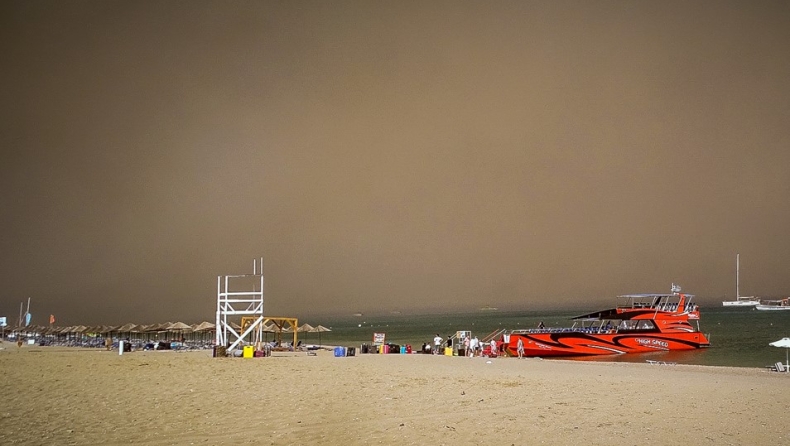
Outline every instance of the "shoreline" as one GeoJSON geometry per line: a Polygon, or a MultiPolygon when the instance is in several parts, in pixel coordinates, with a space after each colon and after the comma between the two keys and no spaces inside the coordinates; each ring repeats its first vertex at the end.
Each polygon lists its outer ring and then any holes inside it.
{"type": "MultiPolygon", "coordinates": [[[[13,348],[0,345],[0,355],[20,353],[77,352],[109,354],[119,356],[146,354],[163,354],[204,356],[214,359],[224,359],[222,358],[213,358],[211,349],[180,351],[176,350],[136,350],[119,355],[117,348],[107,351],[103,348],[25,345],[19,349],[15,344],[13,348]]],[[[526,357],[521,360],[528,360],[554,362],[563,362],[571,364],[602,364],[647,365],[659,367],[695,368],[717,370],[746,370],[767,371],[774,364],[767,364],[763,367],[743,366],[728,366],[678,363],[662,363],[658,361],[652,364],[648,358],[643,361],[621,361],[607,360],[608,356],[580,358],[573,359],[568,357],[545,358],[541,357],[526,357]]],[[[473,358],[420,353],[415,351],[409,354],[390,353],[386,354],[370,353],[360,355],[358,347],[354,357],[406,357],[411,356],[453,358],[481,360],[513,360],[518,361],[518,357],[500,357],[496,358],[480,357],[473,358]]],[[[271,357],[292,357],[313,356],[304,351],[272,351],[271,357]]],[[[319,352],[334,357],[334,347],[349,347],[346,345],[323,345],[317,350],[310,350],[310,352],[319,352]]],[[[227,360],[265,360],[268,358],[244,358],[227,356],[227,360]]],[[[630,356],[638,356],[641,354],[630,354],[630,356]]]]}

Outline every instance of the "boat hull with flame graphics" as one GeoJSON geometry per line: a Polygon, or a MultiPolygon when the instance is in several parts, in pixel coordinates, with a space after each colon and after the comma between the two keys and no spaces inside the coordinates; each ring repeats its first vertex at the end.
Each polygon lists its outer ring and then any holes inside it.
{"type": "Polygon", "coordinates": [[[679,350],[691,350],[709,347],[708,337],[699,330],[699,307],[693,303],[693,295],[681,293],[679,287],[673,285],[671,294],[636,294],[617,296],[621,300],[616,308],[583,315],[573,318],[574,326],[566,328],[543,327],[536,329],[506,331],[501,340],[505,346],[506,353],[512,356],[519,356],[519,340],[523,349],[521,355],[531,357],[589,356],[679,350]]]}

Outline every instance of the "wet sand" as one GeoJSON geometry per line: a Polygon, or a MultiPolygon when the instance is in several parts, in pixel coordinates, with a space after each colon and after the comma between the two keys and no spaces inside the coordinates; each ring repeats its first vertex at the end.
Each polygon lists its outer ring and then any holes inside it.
{"type": "Polygon", "coordinates": [[[277,353],[271,358],[211,358],[211,352],[135,352],[123,354],[96,350],[23,346],[4,343],[0,352],[0,445],[135,444],[141,445],[242,444],[367,444],[462,445],[588,444],[599,445],[670,444],[790,445],[790,375],[759,369],[505,358],[492,359],[417,355],[363,355],[336,359],[329,350],[312,357],[304,353],[277,353]]]}

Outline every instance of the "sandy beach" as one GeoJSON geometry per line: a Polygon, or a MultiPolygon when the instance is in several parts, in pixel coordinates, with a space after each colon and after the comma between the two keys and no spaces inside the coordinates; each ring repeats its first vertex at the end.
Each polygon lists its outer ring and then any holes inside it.
{"type": "Polygon", "coordinates": [[[238,444],[380,444],[449,445],[602,444],[613,445],[656,444],[767,445],[790,444],[790,375],[759,369],[505,358],[490,359],[421,355],[362,355],[336,359],[329,350],[310,357],[305,353],[279,353],[267,358],[212,358],[210,351],[180,353],[169,351],[119,353],[88,349],[4,345],[0,353],[0,444],[48,445],[137,444],[145,445],[238,444]]]}

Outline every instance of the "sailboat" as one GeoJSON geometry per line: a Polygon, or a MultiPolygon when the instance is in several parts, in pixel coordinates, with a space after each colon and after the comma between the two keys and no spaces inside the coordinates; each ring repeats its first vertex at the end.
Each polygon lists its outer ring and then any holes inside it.
{"type": "Polygon", "coordinates": [[[760,304],[760,299],[755,296],[740,296],[739,289],[739,254],[736,254],[736,299],[729,301],[723,301],[722,303],[725,307],[729,306],[740,307],[754,307],[760,304]]]}

